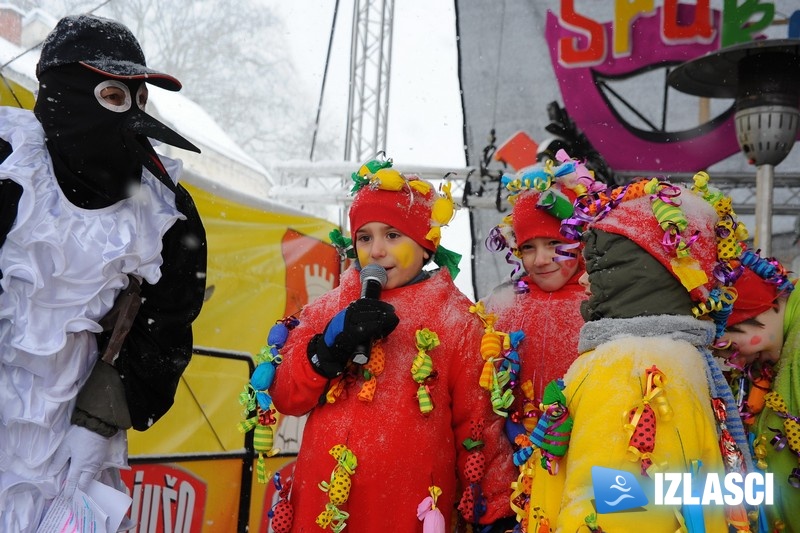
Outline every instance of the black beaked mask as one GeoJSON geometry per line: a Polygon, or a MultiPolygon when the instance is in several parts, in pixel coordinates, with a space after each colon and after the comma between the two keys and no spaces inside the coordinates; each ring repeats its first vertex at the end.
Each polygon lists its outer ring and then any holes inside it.
{"type": "Polygon", "coordinates": [[[47,147],[52,159],[57,180],[66,197],[74,204],[86,208],[101,208],[117,202],[134,194],[140,185],[143,165],[170,189],[174,189],[173,183],[150,144],[148,137],[182,148],[199,152],[195,146],[172,130],[143,111],[146,92],[145,81],[114,79],[95,72],[77,63],[46,70],[40,76],[40,87],[34,111],[45,132],[47,147]],[[110,103],[101,98],[101,92],[108,87],[114,87],[118,94],[124,94],[124,100],[110,103]]]}

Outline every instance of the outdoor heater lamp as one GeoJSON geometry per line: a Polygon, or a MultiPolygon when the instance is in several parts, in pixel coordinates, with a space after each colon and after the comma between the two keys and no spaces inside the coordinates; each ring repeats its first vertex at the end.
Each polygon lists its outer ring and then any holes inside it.
{"type": "Polygon", "coordinates": [[[772,214],[774,167],[784,160],[794,145],[800,120],[800,39],[769,39],[743,43],[718,50],[679,65],[668,76],[667,83],[678,91],[701,97],[735,99],[735,127],[739,146],[751,164],[756,165],[756,205],[754,246],[766,257],[771,256],[772,214]]]}

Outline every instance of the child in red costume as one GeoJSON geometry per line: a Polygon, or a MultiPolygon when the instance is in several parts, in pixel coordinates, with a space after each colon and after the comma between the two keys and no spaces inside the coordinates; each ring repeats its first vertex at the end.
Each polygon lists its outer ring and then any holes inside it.
{"type": "Polygon", "coordinates": [[[529,433],[535,426],[544,388],[553,379],[561,378],[578,355],[578,332],[583,323],[580,311],[581,302],[586,299],[584,288],[577,282],[584,270],[578,241],[565,236],[560,232],[561,220],[572,215],[572,205],[579,187],[578,176],[589,173],[581,164],[570,160],[562,150],[560,166],[538,164],[521,170],[514,180],[508,180],[507,187],[512,193],[509,198],[513,206],[512,213],[493,232],[487,244],[499,250],[507,248],[521,261],[524,272],[521,278],[512,273],[512,279],[496,288],[485,302],[486,313],[496,315],[495,330],[508,333],[520,332],[524,335],[517,347],[520,368],[514,392],[515,400],[509,411],[507,427],[511,439],[524,430],[529,433]]]}
{"type": "Polygon", "coordinates": [[[289,415],[308,415],[292,484],[293,531],[337,530],[345,525],[353,532],[391,531],[404,532],[423,531],[421,502],[431,495],[448,531],[452,531],[456,506],[469,522],[500,526],[512,513],[509,506],[510,483],[515,477],[510,448],[502,433],[502,419],[492,413],[486,392],[477,387],[481,361],[476,358],[483,330],[480,321],[470,313],[470,301],[455,287],[449,269],[427,270],[422,267],[430,261],[455,267],[457,258],[439,245],[440,228],[452,218],[453,204],[446,187],[442,196],[426,181],[401,175],[387,161],[354,174],[357,191],[349,215],[357,262],[342,275],[341,284],[302,310],[298,324],[288,336],[270,393],[277,411],[289,415]],[[376,264],[386,269],[386,282],[378,297],[361,297],[360,270],[376,264]],[[360,365],[353,357],[357,346],[367,346],[368,361],[360,365]]]}

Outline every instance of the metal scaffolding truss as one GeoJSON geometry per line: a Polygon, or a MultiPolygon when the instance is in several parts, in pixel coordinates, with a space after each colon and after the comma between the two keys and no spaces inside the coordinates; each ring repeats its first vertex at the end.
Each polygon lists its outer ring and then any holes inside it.
{"type": "MultiPolygon", "coordinates": [[[[281,164],[268,169],[275,182],[269,197],[295,205],[324,205],[346,207],[351,200],[349,193],[352,184],[351,175],[359,165],[351,162],[327,162],[311,163],[299,162],[295,164],[281,164]]],[[[465,206],[474,209],[490,209],[499,206],[508,207],[502,190],[498,196],[499,170],[483,175],[474,167],[454,168],[414,166],[405,167],[397,166],[399,172],[415,174],[427,180],[441,180],[446,174],[453,183],[452,193],[454,197],[462,199],[465,206]]],[[[756,190],[755,173],[719,173],[712,175],[713,185],[733,199],[735,211],[740,214],[753,214],[755,210],[756,190]]],[[[773,215],[787,215],[800,216],[800,175],[778,173],[774,178],[773,215]]],[[[688,184],[692,183],[692,174],[677,173],[669,175],[670,179],[688,184]]],[[[656,173],[641,173],[633,174],[617,173],[630,180],[638,175],[659,175],[656,173]]]]}
{"type": "Polygon", "coordinates": [[[350,85],[344,159],[348,161],[362,161],[385,149],[386,143],[393,28],[394,0],[355,0],[353,14],[353,28],[351,42],[350,69],[350,85]]]}

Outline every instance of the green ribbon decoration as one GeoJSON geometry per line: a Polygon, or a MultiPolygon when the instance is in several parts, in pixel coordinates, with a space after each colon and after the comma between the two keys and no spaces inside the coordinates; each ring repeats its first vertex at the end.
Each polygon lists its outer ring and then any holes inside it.
{"type": "Polygon", "coordinates": [[[462,255],[455,252],[451,251],[440,245],[438,246],[433,258],[434,263],[440,267],[447,268],[450,273],[452,278],[455,279],[460,271],[458,265],[462,257],[462,255]]]}

